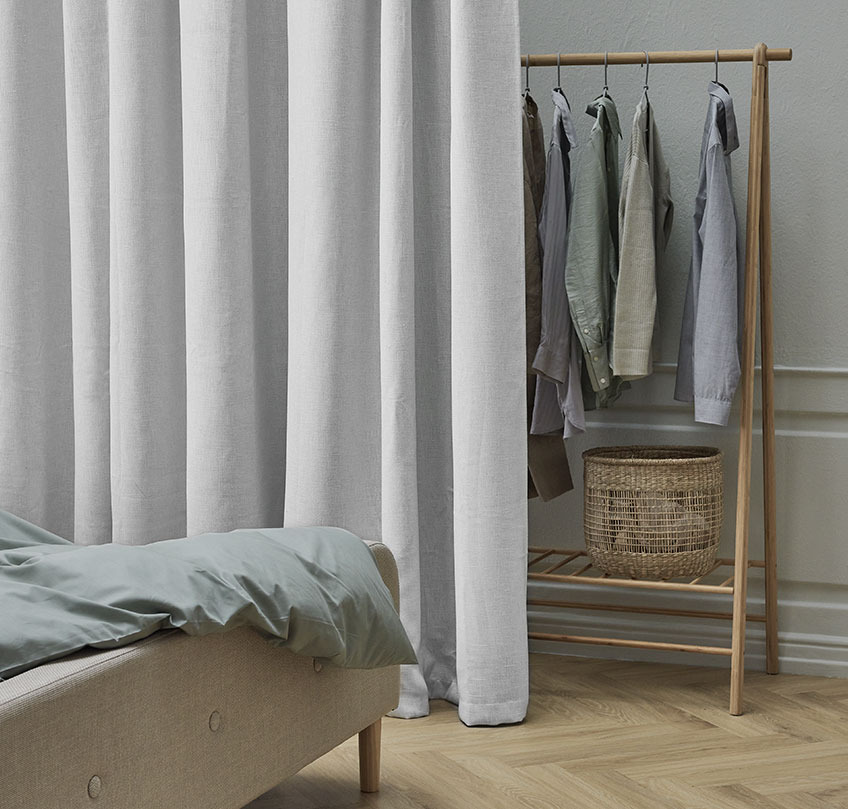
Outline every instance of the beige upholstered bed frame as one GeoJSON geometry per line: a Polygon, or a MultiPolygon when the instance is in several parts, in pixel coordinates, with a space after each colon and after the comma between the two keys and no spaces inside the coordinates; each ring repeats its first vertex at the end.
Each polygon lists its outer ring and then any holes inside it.
{"type": "MultiPolygon", "coordinates": [[[[380,718],[398,705],[400,669],[354,670],[326,666],[270,645],[249,628],[224,634],[194,638],[177,631],[160,632],[133,645],[110,651],[85,651],[39,667],[0,684],[0,808],[11,809],[238,809],[353,735],[359,733],[361,789],[374,792],[379,786],[380,718]]],[[[383,544],[369,543],[381,574],[397,602],[398,584],[394,558],[383,544]]]]}

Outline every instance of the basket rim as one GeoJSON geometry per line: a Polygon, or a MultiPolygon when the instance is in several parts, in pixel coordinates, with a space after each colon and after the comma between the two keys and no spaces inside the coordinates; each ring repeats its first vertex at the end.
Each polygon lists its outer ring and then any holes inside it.
{"type": "Polygon", "coordinates": [[[604,464],[621,466],[666,465],[673,464],[683,465],[712,463],[723,458],[723,452],[720,448],[701,445],[622,445],[614,446],[595,447],[586,450],[581,454],[584,461],[588,459],[604,464]],[[612,457],[606,454],[616,452],[654,450],[666,452],[681,451],[681,457],[654,458],[612,457]]]}
{"type": "Polygon", "coordinates": [[[665,551],[654,553],[639,551],[623,550],[607,548],[587,544],[587,552],[605,555],[612,559],[617,558],[648,561],[653,560],[681,560],[693,555],[716,555],[720,542],[720,537],[701,548],[697,548],[680,551],[665,551]]]}

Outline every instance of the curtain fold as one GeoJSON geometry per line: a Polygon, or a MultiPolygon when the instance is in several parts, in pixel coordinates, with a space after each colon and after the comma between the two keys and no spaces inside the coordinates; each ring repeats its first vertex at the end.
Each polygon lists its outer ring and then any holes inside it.
{"type": "MultiPolygon", "coordinates": [[[[416,367],[416,336],[420,328],[416,323],[415,300],[415,210],[414,101],[409,82],[413,72],[412,0],[382,4],[380,27],[380,117],[379,259],[381,426],[381,535],[391,544],[397,560],[402,590],[401,617],[420,659],[424,651],[421,616],[422,591],[419,568],[421,549],[420,539],[418,421],[416,367]]],[[[402,701],[395,712],[402,717],[427,714],[429,692],[422,665],[402,667],[402,701]]]]}
{"type": "MultiPolygon", "coordinates": [[[[75,535],[88,543],[108,542],[111,536],[112,518],[110,471],[110,281],[109,92],[109,65],[108,28],[105,4],[86,14],[79,3],[64,3],[64,86],[67,121],[67,154],[71,292],[73,403],[73,508],[71,517],[75,535]]],[[[64,470],[66,458],[62,457],[56,468],[64,470]]]]}
{"type": "Polygon", "coordinates": [[[285,249],[286,171],[285,19],[269,2],[251,3],[181,3],[183,159],[185,242],[186,348],[186,401],[188,414],[186,442],[186,493],[187,533],[194,534],[234,525],[273,524],[282,516],[285,421],[285,369],[286,341],[284,312],[286,299],[285,249]]]}
{"type": "Polygon", "coordinates": [[[466,724],[495,724],[522,720],[527,705],[525,351],[517,1],[485,5],[466,0],[282,3],[271,0],[112,0],[29,3],[0,3],[0,81],[9,91],[0,100],[0,428],[0,506],[83,543],[138,543],[206,531],[279,524],[333,524],[390,545],[400,565],[402,618],[418,651],[419,665],[405,668],[399,716],[425,715],[431,698],[452,699],[466,724]]]}
{"type": "Polygon", "coordinates": [[[184,249],[180,5],[163,0],[144,3],[109,0],[108,5],[108,163],[100,168],[109,172],[110,274],[109,278],[111,477],[112,535],[123,543],[138,544],[160,536],[178,536],[186,532],[186,364],[186,332],[187,308],[184,249]]]}
{"type": "Polygon", "coordinates": [[[0,4],[0,31],[6,32],[0,44],[0,190],[0,454],[2,473],[0,506],[34,517],[67,535],[73,531],[73,438],[71,289],[64,83],[62,9],[60,1],[30,4],[19,0],[0,4]]]}
{"type": "Polygon", "coordinates": [[[527,500],[526,495],[526,392],[515,382],[526,372],[524,303],[523,176],[517,102],[519,95],[517,6],[507,3],[481,4],[468,1],[451,3],[451,271],[454,508],[459,716],[468,724],[490,724],[515,721],[526,713],[528,691],[527,626],[523,608],[504,611],[504,606],[526,603],[527,500]]]}
{"type": "Polygon", "coordinates": [[[319,3],[290,3],[288,11],[289,51],[289,96],[294,107],[289,130],[289,404],[288,409],[285,520],[291,524],[337,524],[369,539],[379,538],[380,474],[379,258],[378,254],[380,149],[379,112],[380,4],[353,4],[340,0],[319,3]]]}

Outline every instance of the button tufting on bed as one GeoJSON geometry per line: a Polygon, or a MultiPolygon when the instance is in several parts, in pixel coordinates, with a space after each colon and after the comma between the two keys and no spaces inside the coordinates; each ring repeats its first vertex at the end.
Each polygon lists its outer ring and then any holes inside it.
{"type": "Polygon", "coordinates": [[[99,776],[96,775],[91,777],[88,783],[87,791],[89,798],[96,799],[101,794],[102,788],[102,782],[99,776]]]}

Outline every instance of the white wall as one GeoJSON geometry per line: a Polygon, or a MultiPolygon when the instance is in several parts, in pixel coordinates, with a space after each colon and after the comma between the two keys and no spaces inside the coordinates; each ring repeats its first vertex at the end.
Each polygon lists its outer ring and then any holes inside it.
{"type": "MultiPolygon", "coordinates": [[[[607,0],[521,0],[522,50],[528,52],[744,48],[761,40],[774,47],[793,47],[793,62],[772,64],[770,74],[777,411],[778,522],[782,670],[848,674],[848,328],[844,327],[848,310],[848,107],[845,98],[846,61],[838,55],[848,36],[848,9],[841,0],[811,3],[788,0],[778,2],[607,0]]],[[[586,437],[568,443],[575,480],[581,480],[580,451],[589,446],[626,443],[703,443],[722,447],[726,453],[725,553],[730,553],[734,504],[737,422],[725,429],[694,424],[690,409],[672,400],[677,345],[690,253],[690,229],[701,135],[713,65],[651,66],[650,94],[670,170],[676,213],[667,262],[658,281],[663,360],[652,378],[637,383],[611,411],[592,414],[586,437]]],[[[661,639],[724,642],[730,626],[640,616],[632,620],[615,613],[584,613],[532,610],[530,623],[537,627],[564,627],[661,639]]],[[[580,487],[551,503],[532,502],[530,514],[531,544],[582,546],[580,487]]],[[[720,78],[733,94],[742,145],[733,158],[737,205],[744,221],[751,72],[751,64],[721,63],[720,78]]],[[[592,120],[581,111],[603,86],[603,67],[563,67],[562,84],[579,121],[579,133],[585,142],[592,120]]],[[[609,83],[624,129],[623,152],[645,72],[637,66],[611,66],[609,83]]],[[[531,88],[550,125],[549,89],[555,82],[555,68],[531,69],[531,88]]],[[[752,556],[762,558],[758,433],[752,514],[752,556]]],[[[547,650],[581,654],[623,656],[620,650],[548,645],[547,650]]],[[[749,636],[750,663],[757,666],[763,649],[757,625],[749,636]]],[[[751,609],[757,611],[758,586],[753,583],[751,609]]],[[[659,660],[656,652],[625,655],[659,660]]],[[[726,663],[687,656],[685,662],[726,663]]]]}

